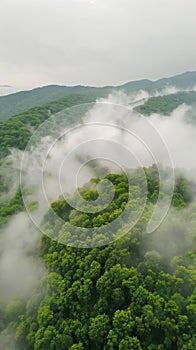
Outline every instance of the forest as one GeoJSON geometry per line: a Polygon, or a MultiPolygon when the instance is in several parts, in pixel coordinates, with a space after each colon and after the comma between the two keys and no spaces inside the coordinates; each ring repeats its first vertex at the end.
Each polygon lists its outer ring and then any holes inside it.
{"type": "MultiPolygon", "coordinates": [[[[96,96],[93,92],[88,94],[76,93],[68,95],[44,105],[31,108],[31,109],[21,113],[13,116],[4,121],[0,121],[0,159],[10,154],[10,149],[15,148],[22,150],[24,150],[29,140],[32,135],[34,130],[52,115],[66,108],[69,108],[78,104],[87,103],[91,103],[96,101],[96,96]]],[[[69,126],[78,121],[69,119],[67,122],[69,126]]]]}
{"type": "MultiPolygon", "coordinates": [[[[25,254],[32,256],[43,271],[37,285],[25,299],[16,293],[6,303],[0,296],[0,349],[5,350],[164,350],[194,350],[196,341],[196,207],[193,181],[180,170],[176,170],[176,181],[170,210],[164,221],[154,233],[146,234],[146,227],[160,193],[163,199],[168,195],[160,192],[160,181],[157,165],[152,166],[129,170],[125,173],[107,173],[104,178],[112,183],[115,189],[113,200],[104,210],[89,214],[72,208],[65,199],[60,197],[55,200],[44,217],[43,228],[47,235],[42,234],[36,247],[26,251],[25,254]],[[129,212],[131,217],[143,204],[143,198],[146,194],[141,171],[145,173],[147,184],[147,197],[141,217],[136,224],[124,234],[120,220],[115,234],[107,228],[108,224],[120,217],[130,198],[129,212]],[[79,236],[80,232],[77,228],[90,229],[91,235],[79,236]],[[96,234],[98,228],[103,228],[102,234],[96,234]],[[111,243],[107,244],[105,237],[109,237],[111,243]],[[89,239],[93,244],[87,248],[89,239]]],[[[0,124],[0,161],[2,165],[6,156],[10,154],[13,148],[24,150],[34,130],[53,114],[77,104],[96,101],[95,94],[74,93],[43,105],[35,107],[9,118],[0,124]]],[[[138,111],[147,115],[156,112],[168,114],[182,103],[195,104],[195,92],[186,92],[149,99],[143,106],[136,107],[138,111]]],[[[13,218],[25,210],[20,187],[8,201],[1,202],[0,213],[0,222],[1,234],[13,218]]],[[[96,176],[80,188],[80,195],[90,203],[98,198],[97,186],[102,178],[96,176]]],[[[0,173],[0,193],[3,197],[9,190],[4,181],[4,175],[0,173]]],[[[67,125],[71,125],[81,120],[67,119],[67,125]]],[[[167,177],[168,168],[162,168],[163,175],[167,177]]],[[[106,186],[105,195],[110,190],[106,186]]]]}
{"type": "Polygon", "coordinates": [[[135,110],[144,115],[148,116],[153,113],[158,113],[164,115],[169,115],[178,107],[183,104],[191,105],[195,106],[196,104],[196,91],[192,91],[188,92],[182,91],[180,92],[179,92],[168,95],[153,97],[149,98],[143,105],[139,105],[139,106],[135,108],[135,110]]]}
{"type": "Polygon", "coordinates": [[[196,350],[196,44],[196,0],[138,0],[0,0],[0,350],[196,350]]]}
{"type": "MultiPolygon", "coordinates": [[[[195,248],[196,239],[195,232],[196,218],[195,214],[196,204],[192,202],[191,185],[183,176],[176,182],[172,205],[168,220],[152,235],[145,234],[145,228],[159,189],[159,182],[156,166],[145,168],[148,184],[148,197],[143,215],[134,228],[123,237],[108,245],[98,248],[84,249],[67,246],[49,238],[48,235],[42,235],[39,249],[36,253],[38,261],[45,265],[45,271],[37,287],[33,292],[29,300],[25,301],[16,296],[11,299],[7,305],[1,305],[0,321],[1,333],[0,339],[5,349],[9,347],[14,338],[17,350],[97,349],[128,349],[194,349],[196,324],[196,276],[195,265],[196,261],[195,248]]],[[[102,226],[108,221],[113,220],[113,216],[117,216],[124,206],[127,199],[128,191],[132,193],[134,200],[132,210],[137,202],[141,189],[138,185],[138,170],[132,174],[132,187],[128,190],[125,174],[110,174],[106,176],[115,186],[115,196],[110,206],[100,214],[76,214],[64,200],[60,199],[52,204],[53,210],[66,221],[63,227],[59,227],[58,223],[53,222],[53,218],[50,212],[46,215],[45,224],[52,234],[57,231],[59,236],[67,233],[64,229],[66,222],[85,227],[102,226]]],[[[90,201],[94,200],[97,195],[93,185],[100,180],[96,178],[91,181],[91,188],[88,183],[81,190],[82,196],[90,201]]],[[[21,210],[20,195],[19,193],[10,207],[11,212],[21,210]]],[[[4,209],[3,216],[10,215],[9,211],[4,209]]]]}

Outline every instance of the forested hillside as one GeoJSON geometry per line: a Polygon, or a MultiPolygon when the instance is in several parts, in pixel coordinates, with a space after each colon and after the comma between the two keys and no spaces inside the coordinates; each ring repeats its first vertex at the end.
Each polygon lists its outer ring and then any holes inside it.
{"type": "MultiPolygon", "coordinates": [[[[159,194],[164,202],[169,194],[160,192],[160,182],[158,168],[154,165],[126,171],[130,177],[128,182],[124,172],[116,174],[108,171],[105,179],[112,183],[115,191],[113,200],[103,211],[98,208],[94,214],[72,208],[64,198],[57,198],[51,205],[49,211],[44,214],[43,231],[48,235],[40,235],[40,243],[29,248],[25,246],[26,242],[23,236],[19,236],[24,242],[24,255],[36,260],[37,264],[42,270],[42,277],[38,279],[36,286],[26,298],[12,292],[12,298],[6,301],[0,297],[0,349],[5,350],[151,350],[194,350],[196,341],[196,219],[195,186],[193,176],[188,181],[183,170],[175,171],[176,176],[173,196],[170,210],[164,222],[153,234],[147,234],[146,229],[159,194]],[[124,233],[119,219],[116,232],[110,231],[107,225],[120,217],[128,203],[130,216],[142,208],[145,194],[147,198],[142,215],[135,226],[124,233]],[[147,195],[144,180],[139,174],[144,171],[147,184],[147,195]],[[80,228],[89,229],[86,234],[80,235],[80,228]],[[96,234],[98,228],[103,228],[102,234],[96,234]],[[106,237],[109,237],[110,244],[106,244],[106,237]]],[[[0,156],[2,165],[11,148],[24,150],[34,130],[52,115],[68,107],[89,102],[95,102],[97,94],[92,91],[87,93],[79,92],[67,95],[59,99],[15,115],[0,123],[0,156]]],[[[167,115],[183,103],[194,105],[196,101],[196,92],[179,92],[179,93],[150,99],[143,105],[136,108],[142,114],[158,113],[167,115]]],[[[0,193],[2,197],[0,209],[0,228],[2,237],[12,219],[25,210],[20,187],[13,197],[4,202],[3,197],[9,190],[9,186],[5,180],[6,174],[0,172],[0,193]]],[[[102,179],[97,175],[79,189],[81,195],[90,204],[98,198],[97,185],[102,179]]],[[[67,113],[67,126],[80,122],[81,115],[77,114],[77,120],[67,113]]],[[[187,84],[187,75],[176,78],[176,82],[187,84]]],[[[162,167],[162,172],[166,179],[169,169],[162,167]]],[[[18,227],[12,226],[12,240],[18,227]]],[[[2,260],[4,264],[12,264],[8,260],[2,260]]],[[[4,252],[0,250],[0,259],[4,256],[4,252]]],[[[110,190],[107,186],[104,195],[110,190]]],[[[14,241],[16,249],[19,243],[14,241]]],[[[21,227],[26,227],[22,220],[21,227]]]]}
{"type": "Polygon", "coordinates": [[[89,95],[94,96],[94,100],[99,97],[104,97],[112,90],[109,88],[98,88],[79,86],[71,87],[50,85],[45,87],[39,88],[34,89],[29,91],[24,91],[5,96],[0,96],[0,121],[6,120],[11,116],[24,111],[28,109],[46,104],[67,96],[67,95],[80,94],[86,96],[87,101],[89,95]]]}
{"type": "Polygon", "coordinates": [[[75,0],[0,0],[0,234],[0,350],[196,350],[196,63],[195,29],[196,0],[187,1],[75,0]]]}
{"type": "MultiPolygon", "coordinates": [[[[78,104],[95,102],[97,98],[106,97],[106,90],[100,90],[98,94],[92,90],[87,93],[74,93],[41,106],[35,107],[22,113],[15,115],[7,120],[0,122],[0,159],[8,154],[9,154],[9,149],[14,147],[23,150],[30,138],[34,130],[42,123],[52,115],[64,109],[78,104]]],[[[135,107],[135,111],[148,116],[153,113],[158,113],[168,115],[181,104],[186,104],[192,106],[196,106],[196,94],[195,90],[190,92],[179,92],[175,94],[153,97],[149,98],[145,103],[135,107]]],[[[68,124],[77,122],[69,119],[68,124]]]]}
{"type": "MultiPolygon", "coordinates": [[[[54,114],[66,108],[68,108],[78,104],[94,102],[96,101],[96,95],[93,93],[83,94],[75,93],[54,101],[42,106],[33,108],[24,112],[9,118],[8,120],[0,122],[0,158],[1,158],[9,154],[9,149],[14,147],[15,148],[22,150],[24,149],[32,134],[35,129],[53,114],[54,114]]],[[[67,122],[68,126],[78,121],[69,119],[67,122]]]]}
{"type": "Polygon", "coordinates": [[[173,94],[162,96],[152,97],[148,99],[145,103],[135,108],[135,110],[144,115],[149,115],[153,113],[157,113],[165,115],[169,115],[170,114],[178,107],[183,104],[191,105],[192,106],[196,106],[196,92],[194,91],[187,92],[183,91],[184,92],[180,92],[173,94]]]}
{"type": "Polygon", "coordinates": [[[87,97],[89,93],[92,97],[93,94],[95,98],[106,97],[109,93],[113,91],[117,91],[121,90],[128,94],[132,93],[136,93],[140,90],[147,91],[152,94],[162,91],[161,90],[172,86],[173,87],[184,90],[193,88],[196,84],[196,72],[187,72],[168,78],[160,79],[156,81],[147,80],[147,79],[129,82],[122,85],[116,86],[97,87],[79,86],[64,86],[52,85],[34,89],[29,91],[24,91],[16,93],[6,96],[0,96],[0,121],[8,119],[11,116],[15,115],[33,107],[42,105],[48,103],[65,96],[71,94],[84,93],[87,97]]]}
{"type": "MultiPolygon", "coordinates": [[[[156,167],[145,169],[148,182],[148,199],[144,213],[138,223],[126,236],[107,246],[99,248],[83,249],[67,247],[43,235],[38,255],[45,263],[46,271],[42,278],[38,287],[26,303],[18,297],[13,298],[6,306],[1,308],[1,319],[0,326],[2,331],[0,339],[5,349],[9,349],[15,337],[15,347],[19,350],[43,350],[47,349],[56,350],[62,349],[79,350],[121,350],[140,349],[156,350],[174,349],[185,350],[194,349],[196,328],[195,321],[196,289],[195,258],[195,204],[188,205],[191,199],[189,183],[181,177],[176,185],[173,201],[173,207],[170,212],[168,220],[152,235],[146,235],[145,230],[159,186],[156,167]]],[[[113,201],[106,211],[98,215],[88,216],[84,214],[78,215],[62,200],[53,203],[52,207],[61,217],[75,225],[86,227],[90,225],[95,227],[104,225],[120,213],[126,202],[128,191],[126,179],[123,174],[112,174],[107,176],[114,184],[116,194],[113,201]]],[[[138,185],[137,170],[132,178],[132,185],[130,189],[133,201],[133,210],[141,189],[138,185]]],[[[45,224],[51,232],[57,232],[61,235],[66,232],[52,221],[52,217],[48,214],[45,224]]],[[[90,200],[95,198],[95,191],[87,186],[81,189],[83,197],[90,200]]]]}

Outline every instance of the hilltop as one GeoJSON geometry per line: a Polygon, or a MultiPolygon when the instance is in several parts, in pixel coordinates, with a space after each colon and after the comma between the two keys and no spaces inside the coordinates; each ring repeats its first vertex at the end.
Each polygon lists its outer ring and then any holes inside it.
{"type": "Polygon", "coordinates": [[[191,72],[186,72],[182,74],[176,75],[172,77],[159,79],[160,80],[153,81],[146,79],[128,82],[124,84],[117,86],[108,86],[100,87],[84,86],[80,85],[76,86],[66,86],[52,85],[40,87],[27,91],[23,91],[12,94],[5,96],[0,96],[0,120],[5,120],[12,116],[22,112],[33,107],[42,105],[56,100],[71,94],[80,93],[87,95],[90,93],[91,95],[93,94],[95,98],[103,97],[107,96],[111,92],[117,90],[122,90],[127,93],[132,93],[137,92],[140,90],[144,90],[153,93],[161,90],[171,86],[175,88],[184,90],[189,89],[191,90],[196,84],[196,71],[191,72]]]}

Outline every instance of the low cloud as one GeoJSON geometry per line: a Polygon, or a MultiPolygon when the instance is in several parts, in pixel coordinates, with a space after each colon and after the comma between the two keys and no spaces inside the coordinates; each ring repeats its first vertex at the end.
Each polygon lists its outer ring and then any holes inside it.
{"type": "Polygon", "coordinates": [[[27,299],[37,284],[42,274],[43,267],[37,263],[36,256],[36,252],[39,245],[39,234],[26,213],[21,212],[13,217],[0,231],[0,289],[1,301],[8,301],[12,296],[17,295],[25,299],[27,299]]]}

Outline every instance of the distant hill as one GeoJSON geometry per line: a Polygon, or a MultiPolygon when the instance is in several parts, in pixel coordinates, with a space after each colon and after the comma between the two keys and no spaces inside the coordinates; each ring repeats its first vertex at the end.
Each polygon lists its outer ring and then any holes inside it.
{"type": "Polygon", "coordinates": [[[142,114],[147,116],[153,113],[158,113],[164,115],[168,115],[173,112],[174,108],[175,109],[182,104],[192,105],[196,105],[196,91],[183,91],[175,94],[171,94],[162,96],[152,97],[148,99],[145,103],[136,107],[135,110],[142,114]]]}
{"type": "Polygon", "coordinates": [[[33,107],[42,105],[56,100],[67,95],[78,93],[89,93],[93,94],[95,98],[107,96],[107,94],[114,90],[123,90],[127,93],[131,93],[136,92],[140,90],[145,90],[150,92],[159,91],[169,86],[173,86],[179,89],[190,89],[196,86],[196,71],[188,72],[168,78],[164,78],[156,81],[146,80],[148,79],[129,82],[119,86],[93,87],[79,86],[75,86],[71,87],[65,86],[51,85],[37,88],[32,90],[19,92],[5,96],[0,96],[0,120],[5,120],[12,116],[22,112],[33,107]]]}
{"type": "MultiPolygon", "coordinates": [[[[96,101],[95,95],[93,91],[89,91],[88,93],[75,93],[64,96],[64,97],[41,106],[37,106],[13,116],[4,121],[0,121],[0,159],[9,154],[9,149],[12,148],[24,149],[32,134],[35,129],[53,114],[54,114],[66,108],[68,108],[78,104],[91,103],[96,101]]],[[[73,119],[71,115],[69,118],[67,116],[67,123],[69,126],[80,120],[73,119]]],[[[100,95],[101,98],[101,92],[100,95]]]]}
{"type": "Polygon", "coordinates": [[[194,72],[186,72],[182,74],[167,78],[163,78],[156,81],[152,81],[147,79],[130,82],[124,84],[114,88],[117,89],[121,89],[128,93],[140,91],[138,90],[145,90],[149,92],[153,92],[162,90],[163,89],[171,86],[181,90],[191,89],[196,86],[196,71],[192,71],[194,72]]]}
{"type": "Polygon", "coordinates": [[[5,120],[12,116],[27,110],[36,106],[40,106],[44,104],[49,103],[56,100],[71,94],[78,93],[91,93],[95,94],[95,98],[101,96],[106,95],[109,90],[108,88],[98,88],[79,86],[72,87],[53,85],[42,87],[27,91],[23,91],[8,95],[4,96],[0,96],[0,121],[5,120]]]}

